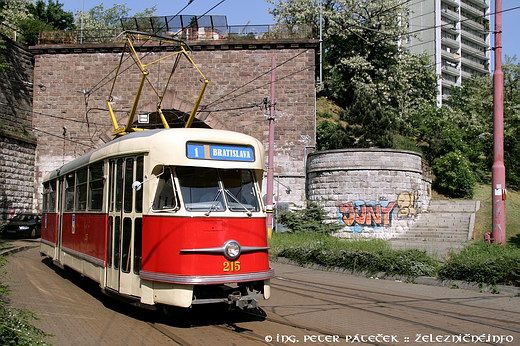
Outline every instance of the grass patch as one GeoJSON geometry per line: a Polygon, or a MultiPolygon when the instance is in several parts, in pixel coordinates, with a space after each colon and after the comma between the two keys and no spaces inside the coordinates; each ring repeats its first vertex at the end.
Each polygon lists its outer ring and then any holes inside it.
{"type": "Polygon", "coordinates": [[[481,242],[466,247],[459,253],[451,257],[440,269],[438,275],[440,279],[462,280],[482,284],[488,284],[493,285],[502,284],[520,286],[520,249],[515,246],[506,246],[492,245],[481,242]]]}
{"type": "Polygon", "coordinates": [[[302,265],[316,264],[331,268],[338,267],[357,273],[374,274],[383,274],[389,276],[404,276],[408,278],[414,278],[420,276],[431,276],[436,274],[439,262],[427,255],[424,251],[414,250],[392,250],[386,241],[380,240],[358,240],[340,239],[321,234],[305,233],[275,233],[270,241],[271,251],[271,256],[288,258],[302,265]]]}
{"type": "MultiPolygon", "coordinates": [[[[491,186],[480,184],[476,186],[473,199],[480,201],[480,210],[477,212],[476,217],[474,233],[474,240],[482,240],[486,232],[491,232],[492,228],[492,213],[491,186]]],[[[506,203],[506,238],[507,240],[520,245],[520,192],[511,190],[508,189],[506,203]]]]}
{"type": "Polygon", "coordinates": [[[302,233],[275,233],[270,240],[270,255],[276,257],[284,257],[304,266],[316,264],[329,268],[341,268],[356,273],[361,273],[369,275],[382,274],[389,276],[401,276],[411,279],[421,276],[435,277],[444,280],[459,280],[480,284],[499,285],[497,284],[520,286],[520,249],[514,245],[505,246],[491,245],[482,242],[470,245],[457,254],[453,254],[444,264],[429,256],[423,251],[413,249],[405,250],[392,250],[385,240],[361,240],[339,239],[328,235],[306,232],[302,233]]]}

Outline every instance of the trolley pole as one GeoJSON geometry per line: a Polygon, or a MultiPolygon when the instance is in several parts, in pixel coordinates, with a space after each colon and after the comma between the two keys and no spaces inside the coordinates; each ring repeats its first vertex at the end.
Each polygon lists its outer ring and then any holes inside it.
{"type": "Polygon", "coordinates": [[[494,33],[495,37],[494,58],[493,89],[493,146],[494,159],[492,169],[492,238],[496,244],[506,244],[506,206],[505,208],[506,193],[504,155],[504,126],[503,105],[504,101],[503,78],[503,74],[501,64],[502,42],[502,0],[495,0],[495,28],[494,33]]]}
{"type": "Polygon", "coordinates": [[[273,229],[273,191],[274,169],[274,138],[275,104],[275,58],[273,55],[272,60],[271,76],[270,87],[270,95],[268,121],[269,125],[268,132],[269,130],[268,139],[268,157],[267,180],[266,210],[267,216],[266,221],[266,225],[268,238],[271,238],[273,229]]]}

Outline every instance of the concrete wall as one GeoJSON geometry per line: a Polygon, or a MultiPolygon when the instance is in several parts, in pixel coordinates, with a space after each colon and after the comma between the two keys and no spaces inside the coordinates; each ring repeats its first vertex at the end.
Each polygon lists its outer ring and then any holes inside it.
{"type": "Polygon", "coordinates": [[[313,153],[309,155],[307,163],[307,196],[309,200],[319,202],[324,208],[330,220],[338,221],[344,227],[338,235],[342,237],[351,237],[356,236],[389,239],[408,230],[419,213],[427,211],[431,196],[431,180],[423,170],[422,158],[418,153],[385,149],[347,149],[313,153]]]}
{"type": "MultiPolygon", "coordinates": [[[[290,42],[240,41],[234,43],[227,41],[198,44],[192,44],[191,56],[209,81],[202,105],[208,111],[199,114],[198,118],[213,128],[237,131],[251,135],[261,140],[267,149],[268,125],[264,110],[259,106],[269,94],[271,59],[276,58],[276,89],[275,174],[283,185],[290,185],[291,193],[280,189],[279,200],[301,204],[305,197],[305,156],[309,148],[315,144],[315,41],[290,42]]],[[[110,139],[112,130],[105,102],[109,94],[115,69],[121,58],[121,46],[56,45],[31,47],[35,57],[34,82],[36,86],[34,93],[34,124],[39,130],[36,160],[38,187],[44,174],[110,139]]],[[[173,88],[166,93],[162,109],[172,108],[189,112],[200,88],[200,75],[182,59],[172,81],[173,88]]],[[[134,99],[140,76],[131,59],[126,59],[113,92],[113,106],[122,125],[134,99]]],[[[169,58],[150,66],[149,81],[157,90],[161,91],[171,71],[175,59],[169,58]]],[[[142,47],[139,54],[144,63],[164,57],[172,51],[172,47],[142,47]]],[[[149,84],[146,84],[138,111],[154,111],[158,100],[149,84]]]]}
{"type": "Polygon", "coordinates": [[[37,207],[33,201],[37,200],[34,188],[34,171],[36,140],[32,128],[32,75],[33,63],[32,54],[6,37],[2,37],[5,48],[0,51],[0,59],[7,64],[7,68],[0,72],[0,222],[21,211],[32,211],[37,207]]]}

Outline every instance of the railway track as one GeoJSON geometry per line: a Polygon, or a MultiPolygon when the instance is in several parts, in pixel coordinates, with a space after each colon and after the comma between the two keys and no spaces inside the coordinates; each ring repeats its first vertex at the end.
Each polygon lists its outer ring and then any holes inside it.
{"type": "MultiPolygon", "coordinates": [[[[369,280],[337,273],[320,272],[292,266],[274,264],[278,276],[271,281],[273,292],[271,300],[259,302],[262,308],[248,311],[230,310],[221,306],[195,306],[188,315],[175,314],[167,316],[158,311],[145,310],[117,302],[101,294],[99,286],[70,271],[64,271],[40,259],[36,248],[11,255],[9,271],[16,273],[9,283],[13,302],[19,302],[21,307],[34,311],[40,318],[41,326],[56,337],[50,341],[56,345],[66,345],[71,339],[84,337],[82,345],[138,345],[147,344],[208,345],[273,345],[304,344],[315,345],[348,344],[346,336],[365,335],[393,335],[400,338],[398,342],[366,340],[360,344],[375,345],[406,344],[404,337],[410,338],[409,345],[413,345],[417,335],[499,334],[514,337],[516,342],[501,344],[514,345],[520,338],[520,298],[508,296],[424,286],[378,280],[369,280]]],[[[484,345],[498,345],[498,342],[478,342],[484,345]]]]}

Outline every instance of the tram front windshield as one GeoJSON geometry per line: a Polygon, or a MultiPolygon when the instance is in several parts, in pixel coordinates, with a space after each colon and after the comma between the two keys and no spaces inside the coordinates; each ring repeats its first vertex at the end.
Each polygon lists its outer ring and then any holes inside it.
{"type": "Polygon", "coordinates": [[[259,199],[256,191],[252,171],[243,169],[223,169],[192,167],[177,167],[176,172],[184,205],[187,211],[203,211],[208,214],[212,212],[221,212],[227,210],[234,212],[248,212],[259,211],[259,199]]]}

